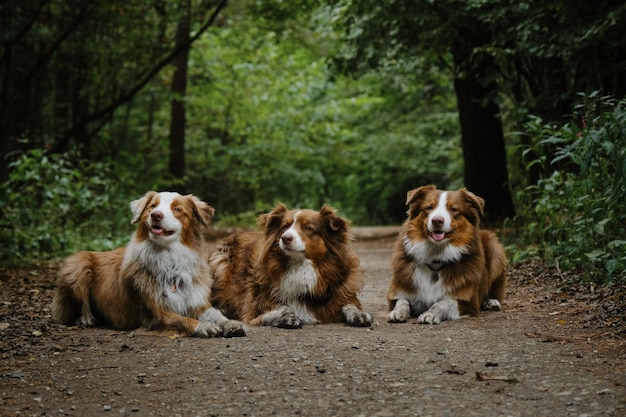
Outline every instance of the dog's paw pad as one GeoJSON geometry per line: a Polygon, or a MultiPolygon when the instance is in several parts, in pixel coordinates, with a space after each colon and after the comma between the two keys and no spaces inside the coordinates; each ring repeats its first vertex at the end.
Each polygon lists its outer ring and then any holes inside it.
{"type": "Polygon", "coordinates": [[[222,333],[222,328],[214,322],[206,321],[201,321],[194,330],[192,334],[193,337],[202,337],[207,338],[220,336],[222,333]]]}
{"type": "Polygon", "coordinates": [[[246,331],[245,327],[243,323],[235,320],[229,320],[222,325],[222,335],[227,338],[234,337],[241,337],[246,336],[246,331]]]}

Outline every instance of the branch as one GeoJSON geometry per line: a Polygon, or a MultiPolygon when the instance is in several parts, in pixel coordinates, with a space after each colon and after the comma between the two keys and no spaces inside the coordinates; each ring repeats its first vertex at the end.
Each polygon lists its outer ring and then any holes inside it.
{"type": "Polygon", "coordinates": [[[134,87],[105,107],[99,109],[76,124],[67,132],[55,147],[53,152],[57,152],[60,150],[65,149],[67,144],[74,134],[85,128],[90,123],[98,119],[107,115],[134,97],[156,75],[175,57],[180,53],[191,46],[208,28],[212,26],[215,20],[223,8],[225,7],[228,0],[221,0],[212,14],[206,22],[201,27],[194,36],[190,37],[188,41],[175,48],[152,68],[134,87]]]}

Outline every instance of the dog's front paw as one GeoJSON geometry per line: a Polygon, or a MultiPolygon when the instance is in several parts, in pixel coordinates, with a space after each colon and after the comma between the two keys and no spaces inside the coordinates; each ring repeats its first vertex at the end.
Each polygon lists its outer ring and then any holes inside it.
{"type": "Polygon", "coordinates": [[[294,329],[301,328],[303,324],[302,320],[294,313],[292,309],[287,306],[282,306],[284,307],[279,308],[263,315],[262,322],[263,325],[276,327],[290,329],[294,329]]]}
{"type": "Polygon", "coordinates": [[[95,326],[97,323],[96,319],[91,315],[82,315],[77,319],[76,324],[80,327],[88,327],[95,326]]]}
{"type": "Polygon", "coordinates": [[[221,324],[222,330],[222,336],[226,338],[235,337],[241,337],[246,336],[246,330],[244,325],[242,322],[234,320],[229,320],[221,324]]]}
{"type": "Polygon", "coordinates": [[[487,299],[481,303],[481,309],[484,311],[499,311],[501,310],[501,306],[500,302],[496,299],[487,299]]]}
{"type": "Polygon", "coordinates": [[[417,319],[418,323],[425,324],[440,324],[442,320],[439,314],[435,313],[431,311],[427,311],[423,313],[417,319]]]}
{"type": "Polygon", "coordinates": [[[300,328],[304,325],[302,321],[291,309],[287,308],[289,310],[282,314],[276,325],[277,327],[289,329],[295,329],[300,328]]]}
{"type": "Polygon", "coordinates": [[[200,321],[193,331],[192,336],[197,337],[207,338],[216,337],[222,335],[223,330],[219,325],[213,322],[209,321],[200,321]]]}
{"type": "Polygon", "coordinates": [[[360,311],[358,313],[353,315],[352,318],[347,321],[347,322],[350,326],[359,327],[366,327],[371,325],[373,321],[372,315],[366,312],[360,311]]]}
{"type": "Polygon", "coordinates": [[[410,317],[410,306],[407,300],[403,299],[398,299],[394,308],[388,315],[386,320],[390,323],[403,323],[407,322],[410,317]]]}
{"type": "Polygon", "coordinates": [[[97,325],[97,320],[92,313],[90,308],[88,307],[90,306],[83,306],[83,310],[79,317],[76,319],[76,323],[74,323],[80,327],[89,327],[97,325]]]}
{"type": "Polygon", "coordinates": [[[368,313],[364,312],[354,305],[350,304],[343,307],[343,311],[347,324],[351,326],[358,327],[366,327],[371,325],[373,321],[372,316],[368,313]]]}
{"type": "Polygon", "coordinates": [[[403,323],[407,322],[409,317],[404,315],[399,311],[394,310],[389,313],[387,317],[387,321],[390,323],[403,323]]]}

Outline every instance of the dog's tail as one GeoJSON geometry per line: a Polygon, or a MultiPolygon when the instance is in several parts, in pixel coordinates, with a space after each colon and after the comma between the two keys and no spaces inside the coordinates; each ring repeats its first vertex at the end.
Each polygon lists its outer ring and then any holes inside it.
{"type": "Polygon", "coordinates": [[[95,320],[91,312],[90,299],[90,285],[93,274],[93,256],[91,252],[79,252],[67,258],[64,263],[59,272],[59,276],[57,280],[57,289],[53,303],[53,313],[55,318],[61,323],[71,325],[82,325],[87,326],[95,324],[95,320]]]}
{"type": "Polygon", "coordinates": [[[231,235],[219,241],[214,251],[209,258],[209,264],[214,284],[221,283],[230,272],[230,268],[233,266],[234,246],[237,235],[231,235]]]}

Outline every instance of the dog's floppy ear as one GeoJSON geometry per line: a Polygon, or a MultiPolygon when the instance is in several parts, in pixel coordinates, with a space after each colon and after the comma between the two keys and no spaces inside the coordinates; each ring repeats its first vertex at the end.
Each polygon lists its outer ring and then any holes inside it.
{"type": "Polygon", "coordinates": [[[270,230],[280,226],[280,224],[285,213],[288,211],[286,205],[283,203],[278,203],[271,212],[263,214],[258,217],[257,222],[258,227],[264,230],[270,230]]]}
{"type": "Polygon", "coordinates": [[[320,210],[319,215],[327,222],[329,229],[333,232],[340,233],[347,232],[350,225],[350,221],[337,215],[337,210],[330,206],[325,203],[320,210]]]}
{"type": "Polygon", "coordinates": [[[131,225],[137,223],[141,217],[141,215],[145,209],[148,204],[157,193],[158,192],[153,191],[149,191],[142,197],[136,200],[135,200],[130,203],[130,209],[132,214],[131,225]]]}
{"type": "Polygon", "coordinates": [[[407,194],[406,203],[409,207],[407,214],[410,220],[415,217],[419,214],[419,205],[421,201],[425,198],[426,194],[430,191],[436,190],[436,186],[431,184],[431,185],[422,186],[418,188],[408,191],[407,194]]]}
{"type": "Polygon", "coordinates": [[[194,196],[189,195],[193,202],[194,206],[194,213],[204,226],[209,226],[214,215],[215,209],[211,206],[205,202],[194,196]]]}
{"type": "Polygon", "coordinates": [[[481,217],[485,215],[484,214],[485,200],[469,191],[465,188],[459,189],[459,192],[463,201],[470,209],[466,216],[471,223],[477,226],[481,217]]]}

